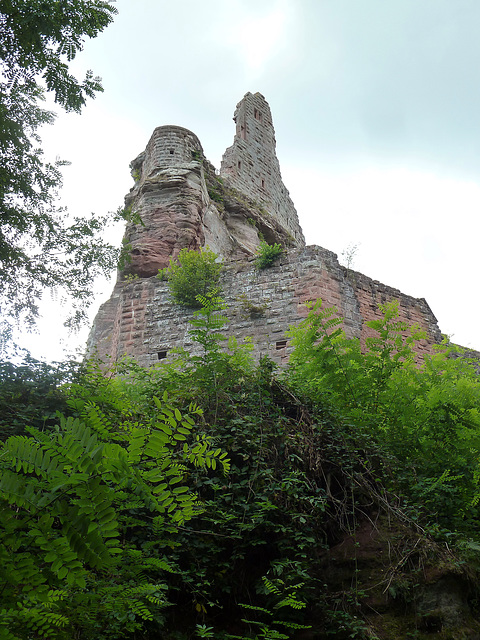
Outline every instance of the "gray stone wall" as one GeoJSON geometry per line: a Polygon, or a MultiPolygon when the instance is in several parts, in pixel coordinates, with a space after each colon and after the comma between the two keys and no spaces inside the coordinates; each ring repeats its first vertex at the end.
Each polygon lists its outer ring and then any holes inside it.
{"type": "Polygon", "coordinates": [[[260,93],[247,93],[237,106],[234,116],[236,130],[233,145],[226,150],[221,163],[220,175],[226,178],[233,187],[263,206],[270,215],[275,218],[292,237],[297,247],[305,244],[296,209],[282,180],[279,163],[276,154],[276,144],[271,112],[268,103],[260,93]]]}
{"type": "MultiPolygon", "coordinates": [[[[241,343],[251,337],[255,359],[265,354],[282,366],[287,363],[291,348],[285,334],[289,327],[298,325],[308,312],[306,302],[321,298],[326,307],[335,306],[340,317],[344,318],[344,329],[349,337],[358,337],[363,344],[368,335],[373,334],[364,321],[380,317],[378,305],[397,299],[400,303],[400,318],[411,324],[419,324],[427,333],[428,338],[417,345],[419,355],[430,352],[441,337],[436,320],[425,300],[413,298],[358,273],[352,272],[339,265],[336,254],[320,247],[311,246],[291,251],[281,257],[272,268],[257,270],[252,260],[229,262],[224,269],[221,284],[227,307],[228,324],[223,331],[228,337],[233,336],[241,343]]],[[[193,353],[198,353],[198,349],[189,336],[190,324],[193,310],[174,304],[170,297],[167,283],[154,277],[137,281],[117,283],[113,296],[100,310],[91,333],[90,348],[96,348],[102,358],[109,357],[116,360],[126,354],[132,356],[143,366],[152,366],[176,347],[181,347],[193,353]]]]}

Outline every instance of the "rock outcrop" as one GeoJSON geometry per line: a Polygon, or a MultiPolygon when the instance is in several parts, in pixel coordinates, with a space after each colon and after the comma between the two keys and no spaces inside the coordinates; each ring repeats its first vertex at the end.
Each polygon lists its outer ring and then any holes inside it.
{"type": "Polygon", "coordinates": [[[135,180],[135,185],[125,200],[126,207],[133,210],[142,219],[142,224],[129,223],[125,235],[125,240],[131,247],[131,262],[126,266],[125,273],[144,278],[155,276],[160,269],[168,265],[170,257],[176,257],[182,248],[199,249],[204,243],[203,221],[209,198],[206,192],[201,164],[203,155],[202,147],[197,137],[188,130],[174,126],[166,126],[156,128],[145,150],[131,163],[132,175],[135,180]]]}

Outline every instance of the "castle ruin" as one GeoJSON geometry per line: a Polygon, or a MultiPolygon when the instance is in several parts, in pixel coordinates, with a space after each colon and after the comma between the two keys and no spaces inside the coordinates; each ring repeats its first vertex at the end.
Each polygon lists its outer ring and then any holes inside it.
{"type": "Polygon", "coordinates": [[[207,246],[222,258],[225,266],[221,277],[222,294],[227,304],[228,325],[223,332],[240,340],[251,337],[256,358],[265,355],[282,365],[288,361],[290,349],[285,333],[289,326],[298,324],[308,313],[306,302],[321,298],[326,306],[335,305],[343,319],[347,337],[358,337],[363,343],[370,331],[365,322],[380,316],[379,305],[397,299],[400,304],[400,318],[411,324],[417,324],[426,331],[427,338],[418,344],[418,352],[429,352],[442,338],[436,319],[424,299],[416,299],[340,265],[335,254],[319,246],[306,246],[295,208],[282,179],[275,149],[275,136],[270,108],[262,95],[247,93],[237,106],[234,117],[236,128],[233,144],[225,151],[219,173],[204,156],[200,141],[192,132],[177,126],[156,127],[145,150],[131,164],[134,186],[126,197],[126,206],[140,216],[143,224],[128,223],[124,239],[131,247],[131,262],[120,272],[111,297],[99,310],[90,333],[88,351],[96,350],[101,358],[117,360],[127,354],[144,366],[150,366],[167,357],[173,348],[180,347],[193,352],[196,347],[189,336],[189,321],[194,311],[174,304],[170,297],[167,283],[155,277],[184,247],[197,250],[207,246]],[[280,243],[286,250],[271,268],[259,271],[255,265],[255,255],[262,238],[271,244],[280,243]]]}

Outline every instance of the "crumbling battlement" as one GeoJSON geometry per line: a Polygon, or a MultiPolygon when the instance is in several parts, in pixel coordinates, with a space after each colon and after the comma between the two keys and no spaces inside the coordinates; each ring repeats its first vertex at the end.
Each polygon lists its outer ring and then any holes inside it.
{"type": "Polygon", "coordinates": [[[263,95],[247,93],[237,105],[234,116],[236,131],[233,145],[226,150],[221,163],[220,175],[227,178],[234,187],[254,200],[260,202],[272,217],[276,218],[280,223],[292,236],[296,245],[302,247],[305,243],[297,213],[288,191],[282,181],[279,164],[276,154],[276,140],[270,108],[263,95]]]}

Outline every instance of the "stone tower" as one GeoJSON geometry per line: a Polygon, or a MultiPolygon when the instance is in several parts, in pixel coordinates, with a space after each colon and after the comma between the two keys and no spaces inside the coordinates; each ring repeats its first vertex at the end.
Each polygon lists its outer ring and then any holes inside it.
{"type": "Polygon", "coordinates": [[[226,177],[234,188],[261,204],[266,210],[293,238],[296,246],[303,246],[305,243],[295,207],[282,180],[279,163],[276,154],[276,141],[270,108],[263,95],[258,93],[247,93],[237,105],[234,115],[236,126],[236,132],[233,145],[226,150],[222,160],[220,173],[222,177],[226,177]]]}
{"type": "Polygon", "coordinates": [[[126,207],[132,209],[141,219],[143,224],[128,224],[124,239],[131,247],[131,261],[125,271],[142,278],[155,276],[160,268],[167,267],[170,257],[176,257],[182,248],[199,249],[204,243],[204,220],[208,197],[202,177],[201,164],[203,149],[196,135],[186,129],[176,126],[163,126],[155,129],[145,149],[130,165],[135,184],[125,199],[126,207]]]}
{"type": "Polygon", "coordinates": [[[155,128],[145,150],[130,164],[135,184],[125,199],[126,206],[139,215],[144,224],[128,224],[125,234],[125,242],[131,246],[131,261],[119,278],[129,274],[144,278],[153,276],[184,248],[197,250],[206,245],[225,259],[239,259],[254,255],[262,238],[270,243],[277,242],[289,247],[301,247],[305,244],[295,208],[281,177],[279,164],[275,150],[275,138],[270,109],[262,94],[247,93],[237,107],[235,114],[237,129],[233,144],[224,154],[221,171],[217,172],[204,156],[202,145],[194,133],[181,127],[169,125],[155,128]]]}

